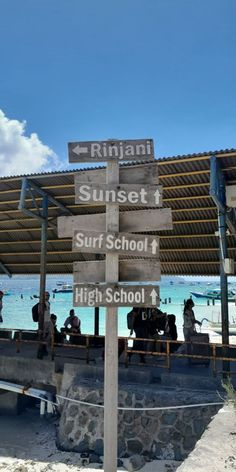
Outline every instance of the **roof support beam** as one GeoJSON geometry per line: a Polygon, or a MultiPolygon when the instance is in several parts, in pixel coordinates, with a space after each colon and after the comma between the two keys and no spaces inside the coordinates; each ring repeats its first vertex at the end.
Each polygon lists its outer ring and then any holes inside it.
{"type": "Polygon", "coordinates": [[[3,269],[1,270],[11,278],[12,276],[11,272],[10,272],[2,262],[0,262],[0,269],[3,269]]]}
{"type": "MultiPolygon", "coordinates": [[[[228,257],[227,238],[227,224],[231,230],[234,226],[234,224],[230,217],[227,217],[226,208],[226,202],[225,181],[221,167],[221,166],[216,156],[212,156],[210,160],[210,168],[211,172],[210,177],[210,194],[218,209],[218,223],[219,245],[220,269],[221,302],[221,311],[222,335],[223,353],[224,357],[228,357],[228,347],[224,346],[229,344],[229,328],[228,305],[228,284],[227,275],[224,269],[224,260],[228,257]]],[[[224,378],[230,370],[230,361],[222,361],[223,374],[224,378]]]]}
{"type": "MultiPolygon", "coordinates": [[[[18,209],[22,211],[25,214],[34,218],[36,218],[43,224],[45,217],[41,213],[40,209],[37,204],[36,199],[32,191],[33,190],[43,198],[43,203],[45,198],[47,198],[47,201],[61,209],[63,213],[71,216],[74,214],[70,210],[57,200],[46,192],[41,188],[25,177],[22,180],[22,185],[19,206],[18,204],[18,209]],[[29,192],[35,208],[37,212],[35,213],[25,207],[26,199],[27,192],[29,192]]],[[[56,224],[49,221],[48,225],[55,229],[57,228],[56,224]]],[[[48,219],[48,211],[47,213],[47,221],[48,219]]],[[[48,202],[47,205],[48,207],[48,202]]]]}

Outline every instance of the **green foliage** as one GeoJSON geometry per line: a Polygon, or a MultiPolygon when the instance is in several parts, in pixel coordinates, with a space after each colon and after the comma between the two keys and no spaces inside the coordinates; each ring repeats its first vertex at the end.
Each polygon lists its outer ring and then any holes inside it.
{"type": "Polygon", "coordinates": [[[232,384],[230,379],[227,379],[227,381],[222,381],[222,385],[226,392],[227,396],[227,398],[228,402],[232,403],[235,409],[236,409],[236,392],[232,384]]]}

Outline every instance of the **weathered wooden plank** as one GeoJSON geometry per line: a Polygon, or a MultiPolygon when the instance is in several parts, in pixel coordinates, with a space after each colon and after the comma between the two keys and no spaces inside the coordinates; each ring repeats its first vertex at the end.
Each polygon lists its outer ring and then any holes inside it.
{"type": "Polygon", "coordinates": [[[73,305],[76,306],[90,306],[88,307],[101,306],[112,307],[133,306],[154,307],[158,306],[160,302],[159,295],[159,287],[156,285],[133,285],[111,284],[74,284],[73,301],[73,305]]]}
{"type": "MultiPolygon", "coordinates": [[[[147,282],[156,281],[160,280],[160,262],[155,260],[120,260],[119,263],[119,282],[147,282]]],[[[86,282],[91,283],[105,282],[105,261],[88,261],[84,262],[74,262],[73,266],[74,274],[74,283],[82,283],[86,282]]]]}
{"type": "Polygon", "coordinates": [[[139,139],[137,140],[119,140],[78,142],[68,143],[69,158],[69,162],[94,162],[117,161],[130,161],[154,160],[154,148],[152,139],[139,139]]]}
{"type": "Polygon", "coordinates": [[[72,250],[76,252],[87,253],[105,254],[106,253],[114,253],[145,257],[158,257],[159,253],[159,237],[155,236],[141,235],[137,235],[129,233],[107,232],[103,232],[76,230],[74,234],[72,246],[72,250]]]}
{"type": "MultiPolygon", "coordinates": [[[[120,232],[143,232],[163,230],[169,230],[173,229],[172,222],[171,208],[162,208],[164,209],[128,211],[120,212],[119,216],[120,232]]],[[[100,214],[68,216],[59,217],[57,220],[58,222],[58,238],[73,237],[74,230],[78,230],[83,229],[88,231],[92,230],[99,231],[104,231],[106,226],[106,214],[100,214]]]]}
{"type": "MultiPolygon", "coordinates": [[[[120,183],[125,184],[159,184],[158,171],[158,164],[153,162],[146,164],[142,164],[130,166],[119,166],[119,179],[120,183]]],[[[75,174],[74,179],[75,183],[75,187],[81,183],[86,183],[101,184],[106,182],[106,169],[90,169],[92,170],[81,171],[75,174]]]]}
{"type": "Polygon", "coordinates": [[[76,184],[75,191],[75,203],[82,204],[96,203],[101,204],[107,204],[111,203],[120,205],[152,207],[162,207],[162,186],[152,185],[116,184],[118,185],[110,184],[88,184],[84,183],[82,184],[76,184]]]}

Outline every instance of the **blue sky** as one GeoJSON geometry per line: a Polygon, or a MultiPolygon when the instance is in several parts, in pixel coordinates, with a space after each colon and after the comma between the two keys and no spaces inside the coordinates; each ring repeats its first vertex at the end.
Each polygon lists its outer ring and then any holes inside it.
{"type": "Polygon", "coordinates": [[[235,128],[236,95],[235,91],[236,63],[235,57],[236,45],[236,0],[6,0],[0,0],[0,54],[1,60],[0,89],[0,108],[2,112],[0,123],[0,136],[4,144],[0,145],[0,163],[4,173],[13,173],[10,157],[15,148],[20,171],[25,172],[68,166],[67,142],[115,138],[124,139],[153,138],[155,143],[155,155],[158,157],[236,147],[235,128]],[[29,155],[24,164],[20,157],[23,143],[23,155],[29,155]],[[30,154],[32,149],[36,152],[34,166],[30,154]]]}

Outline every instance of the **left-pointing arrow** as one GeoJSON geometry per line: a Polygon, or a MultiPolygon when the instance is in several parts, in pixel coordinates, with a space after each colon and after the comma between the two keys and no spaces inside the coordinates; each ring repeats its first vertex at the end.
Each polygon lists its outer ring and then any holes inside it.
{"type": "Polygon", "coordinates": [[[73,150],[74,153],[80,155],[80,154],[84,154],[88,153],[88,147],[83,147],[79,145],[77,145],[73,150]]]}

